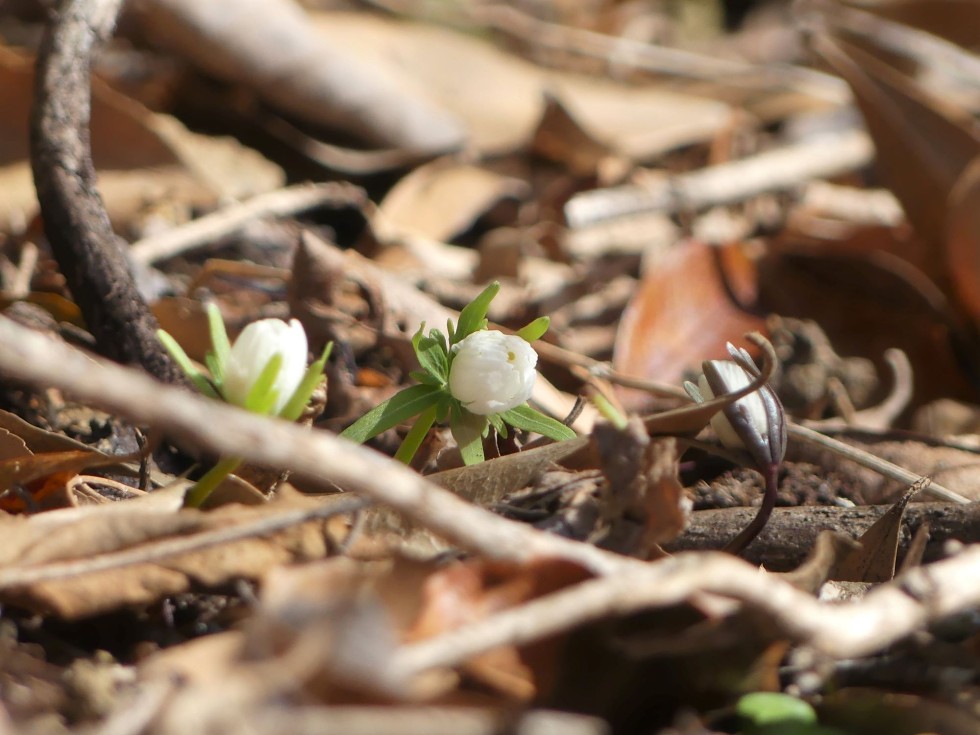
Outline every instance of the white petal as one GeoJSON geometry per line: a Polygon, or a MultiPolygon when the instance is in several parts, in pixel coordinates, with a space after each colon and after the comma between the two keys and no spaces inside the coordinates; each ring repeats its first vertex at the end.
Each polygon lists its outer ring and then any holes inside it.
{"type": "MultiPolygon", "coordinates": [[[[764,437],[768,437],[768,422],[765,406],[757,391],[738,400],[733,404],[745,411],[753,428],[764,437]]],[[[711,362],[721,378],[727,393],[736,391],[750,384],[753,379],[744,369],[732,361],[715,360],[711,362]]],[[[718,412],[711,420],[711,425],[722,444],[730,448],[745,448],[744,444],[724,412],[718,412]]],[[[698,384],[703,396],[708,400],[716,396],[703,373],[699,378],[698,384]]]]}
{"type": "Polygon", "coordinates": [[[264,319],[249,324],[241,333],[231,348],[221,389],[225,400],[243,407],[254,384],[269,361],[276,354],[281,355],[281,366],[272,387],[278,396],[271,412],[277,414],[284,408],[301,381],[306,369],[307,343],[305,332],[299,322],[294,319],[288,324],[280,319],[264,319]]]}
{"type": "Polygon", "coordinates": [[[470,412],[480,415],[489,415],[503,412],[525,403],[531,394],[536,376],[537,354],[527,342],[519,337],[494,330],[481,330],[471,334],[454,347],[454,355],[449,378],[450,391],[470,412]]]}

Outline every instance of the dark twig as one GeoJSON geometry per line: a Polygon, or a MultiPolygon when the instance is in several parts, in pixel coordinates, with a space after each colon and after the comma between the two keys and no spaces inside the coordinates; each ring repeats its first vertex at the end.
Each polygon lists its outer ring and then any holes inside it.
{"type": "Polygon", "coordinates": [[[98,192],[91,156],[89,124],[91,108],[90,67],[94,48],[111,34],[122,0],[62,0],[52,17],[39,49],[34,107],[31,122],[31,155],[33,174],[47,237],[63,274],[101,353],[117,362],[139,365],[159,379],[171,383],[184,382],[180,372],[154,336],[158,324],[137,290],[119,240],[112,231],[106,209],[98,192]]]}

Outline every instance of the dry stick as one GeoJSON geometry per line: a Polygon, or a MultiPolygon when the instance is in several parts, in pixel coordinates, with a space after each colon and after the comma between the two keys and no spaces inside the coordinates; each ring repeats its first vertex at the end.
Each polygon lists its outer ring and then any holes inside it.
{"type": "MultiPolygon", "coordinates": [[[[829,506],[801,506],[775,509],[764,532],[740,555],[744,560],[756,564],[764,564],[767,570],[778,572],[792,571],[805,561],[821,531],[830,530],[855,538],[860,537],[888,510],[889,506],[860,506],[849,508],[829,506]]],[[[980,543],[980,504],[909,503],[902,526],[911,530],[927,525],[930,534],[924,558],[927,562],[945,558],[945,546],[950,540],[966,544],[980,543]]],[[[755,508],[727,508],[696,511],[681,536],[663,546],[670,553],[719,549],[749,523],[757,512],[755,508]]],[[[904,533],[899,545],[899,555],[904,557],[909,538],[904,533]]]]}
{"type": "Polygon", "coordinates": [[[234,204],[168,231],[144,238],[130,246],[129,255],[135,262],[148,265],[205,245],[239,231],[251,221],[262,218],[287,216],[325,205],[361,207],[367,202],[363,189],[348,184],[331,182],[318,184],[303,184],[260,194],[244,202],[234,204]]]}
{"type": "Polygon", "coordinates": [[[519,645],[552,636],[589,622],[648,609],[675,605],[701,594],[721,595],[765,613],[791,639],[804,642],[835,659],[866,656],[941,618],[968,610],[980,604],[980,585],[962,583],[980,573],[980,546],[974,546],[947,560],[913,570],[870,592],[862,601],[846,605],[828,605],[782,581],[722,553],[683,554],[651,565],[645,573],[614,576],[588,581],[424,641],[404,646],[396,654],[385,673],[397,682],[434,668],[456,666],[479,654],[504,645],[519,645]]]}
{"type": "Polygon", "coordinates": [[[822,134],[793,145],[765,152],[749,158],[674,176],[653,186],[627,186],[589,191],[572,197],[565,207],[566,218],[572,227],[582,228],[607,220],[644,213],[695,210],[741,201],[763,193],[791,189],[815,179],[833,176],[864,166],[872,160],[873,145],[865,132],[858,130],[848,130],[843,132],[822,134]]]}
{"type": "Polygon", "coordinates": [[[458,546],[495,559],[523,562],[538,556],[551,556],[576,562],[598,574],[646,568],[644,563],[542,532],[502,518],[461,499],[378,452],[321,431],[311,431],[282,420],[260,416],[154,381],[143,373],[94,358],[19,325],[0,316],[0,374],[37,386],[56,387],[81,401],[95,405],[172,436],[178,441],[221,456],[247,456],[252,463],[273,469],[288,469],[332,490],[336,484],[387,505],[458,546]]]}
{"type": "MultiPolygon", "coordinates": [[[[790,423],[788,427],[788,434],[792,437],[821,446],[837,454],[862,466],[873,470],[884,476],[910,486],[922,480],[922,476],[876,456],[868,452],[839,441],[803,426],[790,423]]],[[[928,484],[922,488],[922,493],[940,500],[953,503],[966,504],[970,502],[968,498],[930,480],[928,484]]]]}
{"type": "Polygon", "coordinates": [[[487,5],[479,4],[469,11],[474,20],[489,25],[523,40],[536,48],[550,48],[591,58],[598,58],[617,65],[661,74],[707,80],[733,86],[782,86],[837,104],[845,104],[849,98],[848,91],[839,79],[825,73],[798,66],[769,66],[738,60],[720,58],[699,53],[542,21],[504,3],[487,5]]]}
{"type": "Polygon", "coordinates": [[[31,163],[46,234],[59,265],[101,353],[119,362],[139,365],[163,382],[183,383],[182,375],[154,335],[158,325],[136,288],[120,244],[110,226],[109,218],[97,189],[90,148],[89,127],[91,106],[90,67],[94,48],[111,33],[122,0],[63,0],[47,26],[38,55],[35,103],[31,118],[31,163]]]}

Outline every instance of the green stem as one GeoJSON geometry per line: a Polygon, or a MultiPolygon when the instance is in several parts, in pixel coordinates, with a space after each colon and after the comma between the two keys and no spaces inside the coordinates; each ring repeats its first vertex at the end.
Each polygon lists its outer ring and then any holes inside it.
{"type": "Polygon", "coordinates": [[[430,406],[419,415],[397,451],[394,458],[406,465],[410,463],[423,442],[428,432],[435,420],[437,411],[436,406],[430,406]]]}
{"type": "Polygon", "coordinates": [[[222,481],[238,468],[245,461],[240,458],[227,458],[220,461],[192,486],[185,497],[184,507],[199,508],[222,481]]]}

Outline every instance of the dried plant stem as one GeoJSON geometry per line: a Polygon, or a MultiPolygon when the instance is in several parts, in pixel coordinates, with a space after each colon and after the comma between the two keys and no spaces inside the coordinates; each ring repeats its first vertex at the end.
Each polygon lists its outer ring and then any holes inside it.
{"type": "Polygon", "coordinates": [[[363,189],[342,183],[329,182],[316,184],[302,184],[260,194],[244,202],[237,203],[165,232],[147,237],[131,245],[128,253],[134,261],[144,264],[151,264],[208,244],[237,232],[249,223],[260,218],[285,216],[322,206],[364,206],[367,201],[363,189]]]}
{"type": "MultiPolygon", "coordinates": [[[[922,480],[921,476],[863,450],[856,448],[798,424],[788,424],[788,434],[793,437],[826,448],[836,454],[877,472],[886,477],[910,486],[922,480]]],[[[922,490],[923,494],[943,501],[963,504],[970,503],[969,499],[929,479],[929,483],[922,490]]]]}

